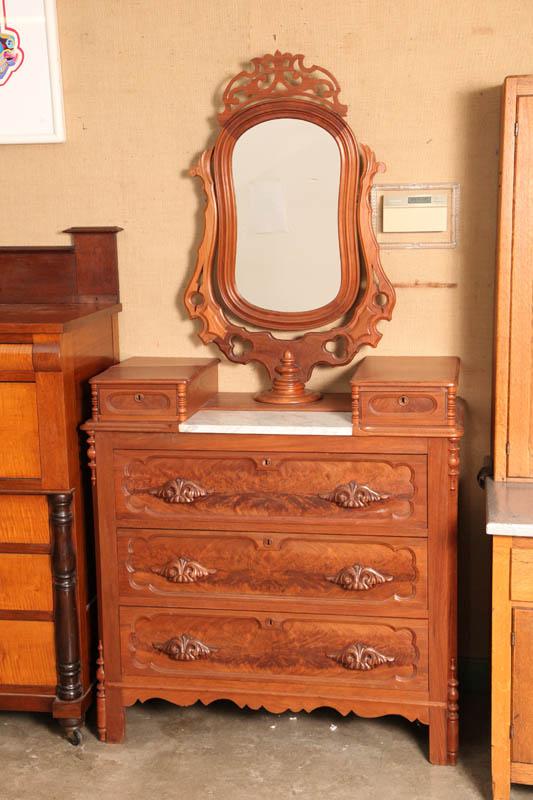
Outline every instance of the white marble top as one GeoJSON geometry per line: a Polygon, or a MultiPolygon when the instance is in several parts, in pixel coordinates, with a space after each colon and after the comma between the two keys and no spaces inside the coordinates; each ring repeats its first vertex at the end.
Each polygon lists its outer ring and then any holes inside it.
{"type": "Polygon", "coordinates": [[[260,410],[256,411],[222,410],[200,410],[179,425],[180,432],[203,433],[213,433],[295,435],[314,435],[351,436],[353,428],[351,412],[327,411],[290,411],[260,410]]]}
{"type": "Polygon", "coordinates": [[[533,483],[496,481],[488,478],[486,482],[487,502],[487,519],[486,532],[490,535],[503,535],[529,537],[533,537],[533,483]]]}

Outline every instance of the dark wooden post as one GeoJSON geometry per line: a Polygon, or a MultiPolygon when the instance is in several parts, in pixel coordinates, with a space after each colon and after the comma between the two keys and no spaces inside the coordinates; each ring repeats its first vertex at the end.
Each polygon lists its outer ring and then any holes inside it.
{"type": "MultiPolygon", "coordinates": [[[[79,635],[76,595],[76,559],[72,541],[72,507],[73,491],[49,494],[50,515],[52,535],[52,566],[54,593],[56,655],[58,682],[56,691],[58,699],[65,702],[77,701],[82,695],[79,635]]],[[[58,719],[70,741],[77,744],[81,740],[80,727],[83,721],[78,717],[58,719]]]]}

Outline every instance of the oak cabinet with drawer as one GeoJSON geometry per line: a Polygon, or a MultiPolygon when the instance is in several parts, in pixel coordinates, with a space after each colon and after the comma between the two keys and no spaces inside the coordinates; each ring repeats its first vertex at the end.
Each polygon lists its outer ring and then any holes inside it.
{"type": "Polygon", "coordinates": [[[156,696],[184,704],[223,698],[254,708],[309,710],[324,705],[370,717],[394,712],[430,725],[430,761],[443,764],[455,762],[458,743],[456,656],[456,521],[461,423],[456,397],[458,362],[452,359],[375,359],[363,360],[352,381],[353,396],[324,397],[310,414],[290,414],[290,424],[284,421],[286,408],[254,411],[255,433],[239,433],[239,421],[250,412],[250,397],[216,394],[216,364],[182,359],[131,359],[92,379],[93,417],[85,424],[97,506],[97,570],[99,575],[101,648],[98,664],[98,727],[101,738],[114,743],[123,739],[126,706],[156,696]],[[310,417],[318,435],[299,432],[298,421],[310,417]],[[370,431],[366,423],[365,405],[377,412],[370,431]],[[179,405],[158,402],[169,395],[174,386],[179,405]],[[321,427],[335,413],[334,436],[321,427]]]}
{"type": "Polygon", "coordinates": [[[59,721],[72,743],[80,742],[80,726],[92,697],[94,669],[91,652],[94,647],[95,589],[89,566],[92,546],[90,506],[85,493],[89,484],[87,470],[80,467],[78,426],[90,411],[89,378],[118,360],[117,318],[118,296],[115,229],[72,229],[73,245],[25,249],[0,246],[0,709],[48,711],[59,721]]]}

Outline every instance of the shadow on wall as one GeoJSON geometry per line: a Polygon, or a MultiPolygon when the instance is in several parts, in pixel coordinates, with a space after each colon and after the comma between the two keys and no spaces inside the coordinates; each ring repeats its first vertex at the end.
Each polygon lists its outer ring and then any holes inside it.
{"type": "Polygon", "coordinates": [[[491,612],[491,584],[490,541],[485,532],[485,494],[477,485],[476,477],[485,457],[491,451],[491,408],[493,329],[493,295],[497,222],[499,129],[500,125],[500,87],[493,87],[465,94],[461,98],[464,136],[456,137],[463,150],[460,161],[465,165],[461,189],[460,234],[460,269],[457,301],[460,309],[458,318],[462,355],[462,374],[461,395],[466,398],[465,435],[462,445],[462,475],[460,487],[458,598],[459,644],[464,682],[474,690],[488,688],[488,665],[491,612]]]}

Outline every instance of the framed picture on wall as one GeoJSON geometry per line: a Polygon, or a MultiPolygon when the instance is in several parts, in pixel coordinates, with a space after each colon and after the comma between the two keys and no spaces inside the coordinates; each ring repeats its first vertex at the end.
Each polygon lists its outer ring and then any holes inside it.
{"type": "Polygon", "coordinates": [[[56,0],[0,0],[0,144],[61,142],[65,140],[65,131],[56,8],[56,0]]]}

